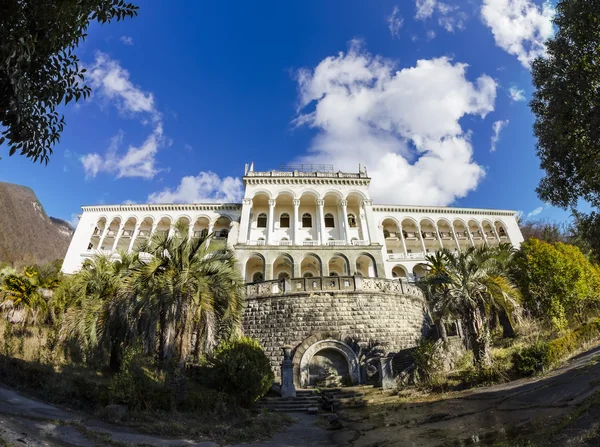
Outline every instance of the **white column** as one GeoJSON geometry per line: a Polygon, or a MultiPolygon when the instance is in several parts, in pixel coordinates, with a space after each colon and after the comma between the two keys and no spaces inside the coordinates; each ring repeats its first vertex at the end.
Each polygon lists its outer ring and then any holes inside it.
{"type": "Polygon", "coordinates": [[[97,248],[99,250],[101,249],[105,238],[108,232],[110,225],[105,225],[101,236],[99,242],[99,244],[97,248]]]}
{"type": "Polygon", "coordinates": [[[361,239],[367,241],[369,240],[368,228],[367,227],[367,222],[365,214],[359,209],[359,212],[357,218],[358,218],[361,232],[361,239]]]}
{"type": "Polygon", "coordinates": [[[407,251],[406,244],[403,232],[402,224],[400,222],[399,226],[400,236],[402,242],[403,252],[404,250],[405,259],[407,256],[407,251]]]}
{"type": "Polygon", "coordinates": [[[299,236],[299,230],[300,226],[299,217],[299,211],[300,201],[299,199],[295,199],[292,201],[294,209],[293,214],[293,244],[296,245],[300,245],[299,236]]]}
{"type": "Polygon", "coordinates": [[[421,228],[419,224],[417,227],[417,229],[418,233],[422,248],[423,256],[426,256],[426,249],[423,237],[421,232],[421,228]]]}
{"type": "Polygon", "coordinates": [[[128,248],[128,253],[132,252],[133,247],[140,227],[141,223],[137,223],[131,236],[131,240],[129,245],[128,248]]]}
{"type": "Polygon", "coordinates": [[[324,208],[324,200],[319,199],[317,202],[317,211],[318,227],[318,231],[319,241],[322,246],[326,244],[325,234],[324,211],[323,206],[324,208]]]}
{"type": "Polygon", "coordinates": [[[170,239],[174,236],[175,230],[175,228],[173,224],[171,224],[168,231],[167,238],[170,239]]]}
{"type": "Polygon", "coordinates": [[[112,247],[112,251],[115,251],[119,240],[123,230],[125,224],[123,223],[121,224],[120,224],[116,234],[115,236],[115,240],[112,247]]]}
{"type": "Polygon", "coordinates": [[[460,246],[454,227],[454,226],[452,223],[451,228],[450,226],[453,236],[457,249],[457,250],[460,254],[461,250],[460,246]]]}
{"type": "Polygon", "coordinates": [[[250,216],[252,205],[252,199],[242,199],[242,210],[240,222],[238,241],[241,244],[245,244],[249,236],[250,230],[250,216]]]}
{"type": "Polygon", "coordinates": [[[348,230],[348,221],[347,204],[347,200],[341,200],[340,203],[342,210],[343,220],[343,224],[341,227],[343,230],[343,235],[344,235],[343,239],[345,239],[347,244],[350,244],[350,233],[348,230]]]}
{"type": "Polygon", "coordinates": [[[272,236],[274,224],[274,216],[276,200],[272,199],[268,200],[269,206],[269,212],[268,216],[267,233],[266,244],[268,245],[272,244],[272,236]]]}
{"type": "Polygon", "coordinates": [[[363,200],[363,205],[365,212],[365,216],[367,221],[368,231],[369,232],[368,239],[369,243],[371,244],[377,240],[377,227],[375,224],[373,212],[372,208],[373,206],[373,200],[363,200]]]}
{"type": "Polygon", "coordinates": [[[468,236],[472,247],[475,247],[474,241],[472,235],[471,230],[468,224],[468,222],[466,226],[468,236]]]}
{"type": "Polygon", "coordinates": [[[502,242],[500,240],[500,239],[499,235],[496,229],[495,225],[492,225],[492,229],[494,233],[498,243],[502,242]]]}
{"type": "Polygon", "coordinates": [[[481,235],[485,246],[489,246],[487,240],[487,236],[485,233],[481,222],[478,222],[481,235]]]}
{"type": "Polygon", "coordinates": [[[443,244],[441,237],[439,233],[439,228],[438,230],[437,224],[434,224],[434,229],[436,233],[437,238],[440,246],[440,249],[444,249],[443,244]]]}

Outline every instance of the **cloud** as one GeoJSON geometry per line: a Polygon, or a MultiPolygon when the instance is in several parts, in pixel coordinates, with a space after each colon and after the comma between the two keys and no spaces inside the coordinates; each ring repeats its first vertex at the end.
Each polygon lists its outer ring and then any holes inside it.
{"type": "Polygon", "coordinates": [[[125,45],[132,46],[134,45],[134,42],[132,37],[123,35],[125,36],[121,36],[120,39],[125,45]]]}
{"type": "Polygon", "coordinates": [[[129,145],[125,153],[120,154],[119,150],[124,138],[124,133],[120,132],[110,140],[109,147],[103,155],[96,153],[89,153],[80,158],[85,173],[88,178],[94,178],[98,173],[103,172],[115,174],[117,178],[128,177],[137,177],[147,179],[153,178],[159,170],[156,166],[155,158],[156,154],[161,147],[169,143],[164,136],[162,118],[156,107],[153,94],[145,91],[131,82],[129,72],[120,66],[118,61],[112,60],[108,55],[98,52],[94,63],[90,68],[88,78],[95,96],[115,105],[120,112],[130,117],[139,117],[141,124],[152,126],[152,131],[140,146],[129,145]]]}
{"type": "Polygon", "coordinates": [[[530,0],[484,0],[481,10],[483,21],[492,31],[496,45],[513,55],[515,55],[524,67],[529,69],[533,60],[538,57],[546,54],[545,42],[554,34],[552,22],[555,12],[554,7],[548,2],[539,7],[530,0]]]}
{"type": "Polygon", "coordinates": [[[192,203],[223,202],[236,203],[240,202],[243,195],[243,186],[240,179],[231,177],[220,178],[217,174],[210,172],[201,172],[196,176],[187,176],[182,178],[179,186],[173,189],[167,188],[160,192],[150,194],[148,198],[148,203],[192,203]]]}
{"type": "Polygon", "coordinates": [[[399,14],[399,9],[395,5],[391,15],[387,17],[386,22],[387,20],[389,30],[393,38],[399,38],[399,31],[403,24],[403,18],[399,14]]]}
{"type": "Polygon", "coordinates": [[[528,213],[526,217],[529,219],[539,215],[540,214],[541,214],[544,209],[545,208],[541,206],[536,208],[535,209],[528,213]]]}
{"type": "Polygon", "coordinates": [[[509,120],[498,120],[500,121],[495,121],[493,124],[493,132],[494,132],[491,138],[491,143],[490,152],[494,152],[496,150],[496,146],[500,138],[500,134],[501,130],[509,124],[509,120]]]}
{"type": "MultiPolygon", "coordinates": [[[[416,0],[416,12],[415,19],[419,20],[423,20],[431,18],[436,14],[438,24],[448,32],[454,32],[457,30],[465,30],[465,23],[468,17],[466,13],[460,11],[458,6],[445,3],[435,0],[416,0]]],[[[427,36],[430,41],[435,35],[432,37],[427,36]]]]}
{"type": "Polygon", "coordinates": [[[509,89],[509,96],[513,102],[516,102],[525,101],[526,97],[525,99],[524,91],[523,89],[519,89],[515,86],[511,86],[509,89]]]}
{"type": "Polygon", "coordinates": [[[370,168],[369,173],[372,178],[371,193],[380,202],[435,205],[447,205],[475,188],[484,175],[484,170],[474,161],[469,131],[464,131],[458,121],[465,115],[477,115],[483,117],[493,109],[496,96],[496,82],[485,74],[472,83],[466,77],[467,65],[453,62],[445,57],[428,60],[419,60],[415,66],[398,70],[393,61],[369,54],[358,41],[353,41],[348,51],[322,60],[314,70],[304,69],[298,71],[299,99],[298,115],[294,122],[296,126],[308,126],[317,130],[308,153],[300,161],[333,164],[338,169],[355,173],[359,163],[370,168]]]}

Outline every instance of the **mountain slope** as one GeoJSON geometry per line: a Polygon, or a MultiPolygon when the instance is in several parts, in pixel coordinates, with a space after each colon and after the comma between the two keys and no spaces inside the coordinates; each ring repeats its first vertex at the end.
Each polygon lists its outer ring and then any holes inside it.
{"type": "Polygon", "coordinates": [[[47,216],[42,206],[33,190],[24,186],[0,182],[0,262],[7,262],[17,265],[21,265],[34,263],[43,264],[65,256],[69,244],[74,231],[69,223],[60,219],[47,216]]]}

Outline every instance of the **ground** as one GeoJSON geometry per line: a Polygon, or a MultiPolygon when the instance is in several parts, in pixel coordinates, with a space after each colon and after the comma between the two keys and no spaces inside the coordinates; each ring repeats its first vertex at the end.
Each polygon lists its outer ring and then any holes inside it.
{"type": "MultiPolygon", "coordinates": [[[[259,447],[322,445],[435,447],[439,446],[488,445],[530,447],[557,445],[572,447],[600,446],[600,428],[598,424],[600,413],[600,346],[574,358],[564,367],[542,377],[468,391],[443,395],[415,396],[408,398],[376,390],[365,390],[366,408],[342,411],[343,430],[327,430],[327,422],[308,415],[295,415],[297,423],[287,428],[272,439],[253,445],[259,447]]],[[[81,414],[67,411],[24,396],[12,390],[0,386],[0,439],[4,440],[4,445],[27,446],[60,446],[64,445],[87,446],[107,445],[182,446],[212,446],[217,444],[209,441],[199,443],[189,440],[176,440],[141,434],[131,430],[101,422],[81,414]]]]}

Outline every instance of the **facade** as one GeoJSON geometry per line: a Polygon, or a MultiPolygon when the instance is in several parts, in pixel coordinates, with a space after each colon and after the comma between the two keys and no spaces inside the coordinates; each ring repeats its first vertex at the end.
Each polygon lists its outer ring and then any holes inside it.
{"type": "Polygon", "coordinates": [[[418,287],[410,284],[427,272],[425,257],[443,247],[458,252],[472,246],[495,246],[503,242],[518,247],[523,240],[514,211],[483,209],[374,204],[369,194],[370,179],[365,168],[356,173],[334,172],[330,166],[289,166],[277,171],[257,172],[249,165],[243,178],[245,192],[241,203],[169,204],[85,206],[63,265],[66,274],[76,272],[87,258],[99,251],[113,253],[119,250],[132,250],[156,232],[174,234],[177,221],[187,224],[191,238],[206,230],[234,250],[246,287],[246,307],[243,319],[244,332],[260,340],[278,378],[283,346],[292,347],[294,383],[298,386],[322,385],[323,380],[365,381],[369,358],[356,352],[375,342],[381,344],[383,356],[391,355],[411,346],[428,330],[430,322],[424,296],[418,287]]]}

